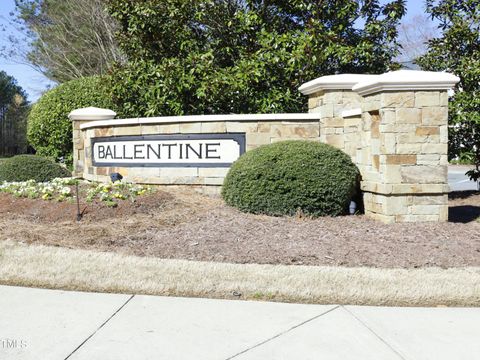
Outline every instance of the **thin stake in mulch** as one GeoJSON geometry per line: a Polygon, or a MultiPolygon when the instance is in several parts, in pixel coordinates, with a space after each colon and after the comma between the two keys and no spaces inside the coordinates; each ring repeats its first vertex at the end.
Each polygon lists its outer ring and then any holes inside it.
{"type": "Polygon", "coordinates": [[[77,180],[76,185],[76,191],[77,209],[77,221],[81,221],[82,217],[82,213],[80,211],[79,193],[79,185],[77,180]]]}
{"type": "Polygon", "coordinates": [[[86,208],[86,207],[82,210],[84,211],[80,211],[80,207],[79,192],[79,182],[77,178],[76,185],[76,194],[77,210],[77,214],[76,218],[78,222],[82,220],[84,212],[85,212],[86,208]]]}

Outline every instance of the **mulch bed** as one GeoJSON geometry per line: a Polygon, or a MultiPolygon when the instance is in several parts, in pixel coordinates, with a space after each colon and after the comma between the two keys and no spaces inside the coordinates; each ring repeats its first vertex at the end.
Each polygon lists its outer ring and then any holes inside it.
{"type": "Polygon", "coordinates": [[[476,220],[480,215],[480,194],[476,192],[452,194],[450,202],[450,223],[427,223],[383,224],[369,219],[364,216],[348,216],[333,218],[280,218],[242,213],[225,205],[221,199],[206,197],[193,192],[182,192],[170,189],[139,197],[136,202],[125,201],[115,208],[110,208],[100,203],[81,206],[85,211],[81,222],[76,221],[76,204],[70,203],[16,198],[6,194],[0,194],[0,240],[13,240],[31,243],[99,250],[154,257],[238,263],[396,267],[408,268],[433,266],[446,267],[480,266],[480,223],[476,220]]]}

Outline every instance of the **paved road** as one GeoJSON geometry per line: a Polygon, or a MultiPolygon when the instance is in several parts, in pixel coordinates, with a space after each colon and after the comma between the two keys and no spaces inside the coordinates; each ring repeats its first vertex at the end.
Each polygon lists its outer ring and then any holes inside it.
{"type": "Polygon", "coordinates": [[[195,359],[222,360],[227,359],[250,360],[286,359],[303,360],[333,359],[350,360],[428,359],[437,360],[447,359],[466,360],[480,359],[480,308],[406,308],[292,304],[183,298],[85,293],[0,286],[0,359],[84,360],[195,359]]]}
{"type": "Polygon", "coordinates": [[[469,180],[469,178],[464,174],[472,167],[464,166],[449,166],[448,173],[448,180],[450,187],[450,191],[459,191],[478,190],[477,183],[473,181],[469,180]]]}

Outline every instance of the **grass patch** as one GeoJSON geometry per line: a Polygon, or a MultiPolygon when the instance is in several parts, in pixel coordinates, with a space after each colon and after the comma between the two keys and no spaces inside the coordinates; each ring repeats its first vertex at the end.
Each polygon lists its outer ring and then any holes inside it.
{"type": "Polygon", "coordinates": [[[442,269],[437,267],[417,269],[346,268],[341,267],[235,264],[147,258],[108,253],[43,246],[31,246],[11,241],[2,241],[0,245],[0,284],[83,291],[217,298],[227,298],[326,304],[382,305],[393,306],[480,306],[480,267],[442,269]]]}

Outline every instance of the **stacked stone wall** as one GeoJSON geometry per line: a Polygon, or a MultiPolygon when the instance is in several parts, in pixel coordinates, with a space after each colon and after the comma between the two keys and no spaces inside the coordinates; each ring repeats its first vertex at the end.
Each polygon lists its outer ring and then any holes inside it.
{"type": "MultiPolygon", "coordinates": [[[[91,152],[91,138],[132,135],[175,134],[212,134],[245,133],[245,150],[249,151],[259,146],[290,139],[302,139],[322,142],[335,146],[351,156],[361,173],[361,187],[366,215],[385,222],[447,221],[448,217],[447,149],[448,145],[448,97],[445,83],[435,83],[438,76],[434,74],[419,72],[431,80],[415,81],[407,85],[397,78],[386,86],[376,77],[376,83],[364,82],[362,86],[356,87],[346,83],[335,83],[334,89],[325,88],[309,94],[308,106],[310,114],[247,115],[243,118],[239,115],[216,118],[200,117],[180,118],[135,119],[113,120],[113,116],[107,120],[82,126],[91,120],[97,109],[82,109],[95,112],[85,121],[81,114],[74,114],[73,122],[75,175],[89,180],[108,181],[110,173],[119,172],[129,181],[154,184],[195,186],[208,193],[218,193],[229,168],[217,167],[111,167],[93,166],[91,152]]],[[[106,109],[97,118],[105,120],[110,114],[106,109]]],[[[458,79],[448,78],[448,82],[453,84],[458,79]]]]}
{"type": "Polygon", "coordinates": [[[320,112],[320,140],[337,147],[349,154],[357,165],[362,175],[361,188],[364,193],[364,206],[367,215],[385,222],[432,221],[446,221],[448,217],[447,151],[448,143],[448,97],[446,91],[407,91],[383,92],[363,97],[353,92],[334,90],[312,94],[310,103],[310,112],[320,112]],[[348,110],[361,107],[361,116],[351,116],[348,110]],[[330,98],[337,102],[332,108],[330,98]],[[344,104],[343,99],[349,99],[344,104]]]}
{"type": "Polygon", "coordinates": [[[135,126],[123,126],[93,127],[80,131],[80,121],[74,121],[75,175],[94,181],[108,181],[110,173],[119,172],[128,181],[140,183],[171,185],[191,185],[204,186],[204,191],[210,193],[218,193],[229,168],[177,167],[173,168],[139,167],[109,167],[93,166],[91,152],[91,139],[97,137],[134,135],[171,134],[192,134],[199,133],[204,134],[245,133],[246,152],[263,145],[285,140],[297,140],[302,139],[316,141],[320,141],[320,125],[318,120],[310,120],[306,119],[301,121],[235,121],[201,122],[139,125],[135,126]]]}
{"type": "Polygon", "coordinates": [[[362,97],[355,92],[343,90],[328,90],[314,93],[309,100],[309,112],[320,113],[320,141],[332,145],[342,150],[352,157],[352,161],[356,162],[356,154],[358,146],[358,135],[361,131],[362,118],[361,117],[361,111],[362,97]]]}

